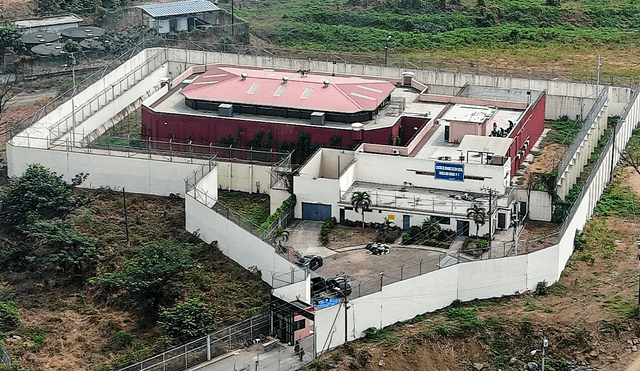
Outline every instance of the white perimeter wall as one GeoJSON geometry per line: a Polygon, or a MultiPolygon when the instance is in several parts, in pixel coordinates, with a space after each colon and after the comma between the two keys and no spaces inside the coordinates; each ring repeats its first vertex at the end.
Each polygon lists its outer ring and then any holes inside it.
{"type": "MultiPolygon", "coordinates": [[[[380,292],[352,300],[348,304],[353,307],[348,310],[347,326],[345,330],[344,305],[318,310],[316,314],[316,342],[319,353],[343,344],[346,330],[349,341],[363,336],[363,331],[370,327],[382,328],[396,322],[410,319],[419,314],[446,307],[457,299],[464,301],[517,294],[527,290],[534,290],[538,283],[546,280],[548,284],[556,283],[573,251],[573,243],[576,232],[583,229],[610,178],[612,155],[615,164],[621,154],[609,144],[604,150],[593,172],[585,184],[582,196],[575,208],[573,215],[565,226],[558,244],[530,254],[490,260],[461,263],[383,287],[380,292]]],[[[640,120],[640,100],[637,93],[625,108],[622,115],[625,120],[616,132],[615,148],[624,148],[634,128],[640,120]]]]}
{"type": "Polygon", "coordinates": [[[523,189],[515,189],[515,195],[518,201],[526,202],[529,214],[529,219],[536,221],[551,221],[553,211],[552,198],[547,192],[539,191],[531,191],[530,197],[527,195],[527,191],[523,189]]]}
{"type": "Polygon", "coordinates": [[[218,166],[219,170],[219,185],[222,189],[229,190],[235,190],[253,193],[257,192],[262,193],[268,193],[270,184],[270,166],[249,164],[245,163],[224,162],[220,161],[218,166]]]}
{"type": "Polygon", "coordinates": [[[80,173],[86,173],[90,174],[81,187],[96,188],[107,186],[113,188],[125,187],[127,192],[160,195],[168,195],[172,193],[184,194],[185,190],[184,178],[200,167],[205,161],[191,163],[174,161],[158,160],[150,160],[146,158],[127,158],[127,153],[112,151],[112,155],[92,154],[81,152],[71,152],[14,146],[7,142],[7,158],[12,159],[13,166],[9,168],[9,177],[20,176],[30,163],[38,163],[63,176],[64,180],[68,182],[76,175],[80,173]]]}
{"type": "Polygon", "coordinates": [[[256,267],[261,271],[261,279],[273,287],[278,287],[278,281],[274,284],[273,275],[280,275],[294,271],[295,281],[305,280],[306,274],[284,258],[274,252],[274,248],[230,221],[194,198],[192,192],[185,197],[186,230],[192,233],[198,233],[200,238],[207,243],[217,241],[220,251],[245,268],[256,267]]]}
{"type": "MultiPolygon", "coordinates": [[[[349,342],[365,335],[364,330],[371,327],[382,328],[400,321],[408,320],[420,314],[437,310],[449,305],[455,300],[466,301],[511,295],[534,289],[540,281],[555,282],[558,278],[563,266],[559,260],[558,250],[561,248],[558,245],[538,252],[520,256],[458,264],[389,285],[383,286],[382,291],[352,300],[348,304],[347,333],[349,342]]],[[[344,343],[345,333],[344,306],[340,305],[316,311],[316,342],[319,352],[328,350],[344,343]]]]}
{"type": "MultiPolygon", "coordinates": [[[[429,86],[429,93],[454,95],[466,84],[547,91],[545,119],[556,119],[564,115],[574,118],[587,115],[596,98],[596,85],[587,83],[514,77],[457,72],[412,69],[347,63],[340,63],[333,65],[332,61],[313,61],[261,56],[185,50],[168,49],[168,59],[174,61],[175,76],[195,64],[208,64],[219,63],[267,68],[296,70],[303,69],[331,74],[334,70],[336,74],[393,78],[401,79],[403,72],[413,72],[415,79],[429,86]]],[[[620,114],[625,104],[631,96],[632,89],[623,87],[610,87],[611,96],[610,107],[610,115],[620,114]]]]}

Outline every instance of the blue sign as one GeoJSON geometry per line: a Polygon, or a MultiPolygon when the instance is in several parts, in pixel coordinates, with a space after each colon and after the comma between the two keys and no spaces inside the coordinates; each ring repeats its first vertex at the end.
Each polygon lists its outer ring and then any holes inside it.
{"type": "Polygon", "coordinates": [[[435,162],[435,179],[441,179],[455,181],[464,181],[464,164],[453,163],[435,162]]]}

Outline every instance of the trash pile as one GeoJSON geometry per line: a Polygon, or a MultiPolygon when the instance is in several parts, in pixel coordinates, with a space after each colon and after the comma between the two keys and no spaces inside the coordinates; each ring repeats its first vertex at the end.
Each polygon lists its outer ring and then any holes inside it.
{"type": "Polygon", "coordinates": [[[381,255],[388,254],[390,250],[390,247],[386,244],[384,244],[375,242],[367,245],[365,248],[368,251],[373,255],[381,255]]]}

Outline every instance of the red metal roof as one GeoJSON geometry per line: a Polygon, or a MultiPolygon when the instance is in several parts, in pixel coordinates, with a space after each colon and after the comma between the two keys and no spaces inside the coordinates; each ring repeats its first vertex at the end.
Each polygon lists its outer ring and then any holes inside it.
{"type": "Polygon", "coordinates": [[[361,111],[372,111],[394,91],[394,85],[389,81],[367,79],[355,77],[341,77],[307,73],[303,77],[300,72],[286,71],[261,70],[244,68],[210,66],[207,71],[182,90],[182,94],[189,99],[219,102],[300,109],[328,112],[355,113],[361,111]]]}

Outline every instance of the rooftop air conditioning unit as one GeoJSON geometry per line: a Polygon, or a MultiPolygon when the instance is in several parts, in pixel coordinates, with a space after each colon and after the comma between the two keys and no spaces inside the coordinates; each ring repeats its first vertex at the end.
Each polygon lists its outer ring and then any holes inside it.
{"type": "Polygon", "coordinates": [[[318,125],[324,125],[325,123],[325,113],[323,112],[313,112],[310,117],[311,123],[311,124],[318,125]]]}
{"type": "Polygon", "coordinates": [[[218,107],[218,112],[220,116],[229,117],[233,116],[233,105],[229,104],[220,104],[218,107]]]}

